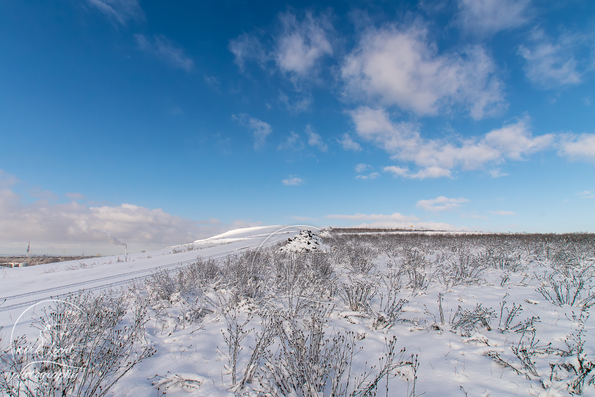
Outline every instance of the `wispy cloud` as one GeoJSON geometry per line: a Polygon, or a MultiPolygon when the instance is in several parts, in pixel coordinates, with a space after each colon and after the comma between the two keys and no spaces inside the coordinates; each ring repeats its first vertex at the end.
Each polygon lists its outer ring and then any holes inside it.
{"type": "Polygon", "coordinates": [[[567,158],[573,161],[584,160],[592,162],[595,162],[595,134],[588,134],[584,133],[579,135],[568,133],[560,135],[560,140],[558,144],[558,154],[567,158]]]}
{"type": "Polygon", "coordinates": [[[234,55],[236,64],[243,72],[247,61],[254,61],[264,69],[271,60],[281,73],[288,75],[295,83],[297,79],[312,77],[311,73],[315,71],[317,63],[323,56],[333,56],[333,49],[328,36],[334,31],[327,15],[323,14],[316,16],[308,10],[301,19],[294,13],[289,11],[279,14],[280,31],[269,37],[265,37],[260,33],[245,33],[230,41],[229,49],[234,55]]]}
{"type": "Polygon", "coordinates": [[[72,192],[70,193],[65,193],[65,196],[70,199],[73,200],[84,200],[88,198],[84,195],[79,193],[72,192]]]}
{"type": "Polygon", "coordinates": [[[279,96],[279,101],[284,104],[287,109],[292,112],[299,113],[305,111],[309,109],[313,101],[313,97],[310,91],[308,90],[299,89],[290,93],[289,95],[282,91],[280,91],[279,96]]]}
{"type": "Polygon", "coordinates": [[[142,20],[144,19],[144,13],[137,0],[87,0],[87,3],[94,7],[107,16],[123,25],[125,25],[127,21],[131,19],[142,20]]]}
{"type": "Polygon", "coordinates": [[[383,168],[383,172],[388,172],[393,174],[393,176],[398,176],[406,178],[415,179],[437,178],[444,177],[451,177],[451,171],[437,166],[433,166],[422,169],[417,172],[411,172],[408,167],[388,166],[383,168]]]}
{"type": "Polygon", "coordinates": [[[480,215],[473,213],[465,213],[461,214],[462,219],[463,218],[469,218],[485,220],[489,220],[489,218],[488,217],[484,215],[480,215]]]}
{"type": "Polygon", "coordinates": [[[280,70],[285,73],[291,73],[299,75],[306,75],[313,69],[320,58],[326,55],[332,55],[333,51],[332,47],[328,39],[328,35],[332,28],[326,16],[322,15],[316,18],[311,12],[306,12],[305,18],[300,22],[294,13],[288,12],[280,15],[280,18],[283,28],[281,35],[277,38],[276,47],[273,56],[280,70]]]}
{"type": "Polygon", "coordinates": [[[194,68],[194,61],[184,53],[183,49],[175,47],[173,43],[170,40],[163,36],[154,36],[153,40],[152,40],[141,34],[136,34],[135,38],[140,49],[152,54],[164,62],[175,68],[183,69],[188,72],[194,68]]]}
{"type": "Polygon", "coordinates": [[[8,187],[13,186],[19,182],[20,182],[18,178],[15,176],[6,172],[1,169],[0,170],[0,188],[3,187],[8,187]]]}
{"type": "Polygon", "coordinates": [[[234,61],[243,73],[251,61],[256,63],[263,69],[279,72],[290,84],[289,93],[280,91],[279,101],[294,113],[309,110],[313,100],[311,89],[312,84],[318,80],[322,58],[333,56],[333,48],[330,37],[334,32],[328,12],[317,15],[307,10],[301,16],[291,11],[279,14],[279,29],[269,32],[245,33],[230,41],[229,49],[234,55],[234,61]]]}
{"type": "Polygon", "coordinates": [[[321,151],[325,152],[328,150],[328,146],[324,143],[321,136],[315,132],[314,128],[310,125],[306,125],[305,132],[308,137],[308,144],[313,147],[317,147],[321,151]]]}
{"type": "Polygon", "coordinates": [[[367,175],[358,175],[357,174],[356,179],[360,179],[364,180],[380,178],[381,174],[377,172],[373,172],[367,175]]]}
{"type": "Polygon", "coordinates": [[[293,216],[290,218],[298,221],[301,222],[307,222],[316,221],[317,219],[309,217],[293,216]]]}
{"type": "Polygon", "coordinates": [[[341,215],[335,214],[326,216],[327,219],[332,219],[357,222],[364,222],[359,224],[354,224],[351,226],[360,227],[377,227],[396,228],[409,229],[413,228],[418,229],[445,230],[464,230],[464,228],[459,227],[444,223],[428,221],[420,221],[416,216],[406,216],[399,213],[387,214],[364,214],[358,213],[353,215],[341,215]]]}
{"type": "Polygon", "coordinates": [[[263,147],[265,143],[266,138],[272,131],[272,127],[267,123],[258,119],[251,117],[247,114],[240,114],[236,115],[231,115],[233,119],[252,130],[254,137],[254,148],[259,149],[263,147]]]}
{"type": "Polygon", "coordinates": [[[527,155],[544,149],[552,145],[554,138],[552,134],[535,137],[530,133],[527,119],[522,119],[517,122],[489,132],[481,139],[468,139],[457,142],[435,139],[425,139],[421,136],[418,124],[405,122],[392,122],[384,109],[374,109],[364,106],[350,112],[355,126],[356,133],[363,139],[374,142],[390,154],[392,159],[407,162],[411,162],[422,169],[416,172],[410,171],[408,167],[396,166],[389,166],[384,168],[384,172],[390,172],[397,176],[422,179],[427,178],[450,177],[453,169],[472,170],[482,168],[489,164],[498,164],[506,159],[515,160],[521,160],[527,155]]]}
{"type": "Polygon", "coordinates": [[[381,29],[370,29],[363,34],[356,49],[346,57],[341,69],[341,75],[345,84],[344,97],[358,103],[362,97],[374,104],[384,106],[396,105],[404,110],[413,112],[418,115],[434,115],[451,111],[457,107],[466,110],[475,120],[494,114],[505,107],[499,79],[495,76],[496,66],[481,46],[468,47],[462,54],[438,55],[436,48],[436,44],[429,40],[427,30],[418,24],[404,30],[391,25],[381,29]]]}
{"type": "Polygon", "coordinates": [[[371,168],[371,166],[366,164],[358,164],[357,166],[356,164],[355,171],[358,173],[364,172],[365,171],[370,168],[371,168]]]}
{"type": "Polygon", "coordinates": [[[234,61],[241,71],[245,71],[245,62],[251,60],[256,62],[261,68],[265,68],[267,60],[269,58],[263,46],[258,38],[253,34],[244,33],[231,41],[230,40],[229,49],[234,55],[234,61]]]}
{"type": "Polygon", "coordinates": [[[525,45],[520,46],[518,52],[525,60],[525,73],[529,80],[535,85],[541,88],[555,88],[581,83],[583,72],[579,71],[579,65],[574,55],[581,40],[579,36],[566,34],[559,37],[557,42],[553,42],[547,37],[543,31],[538,29],[533,32],[530,42],[525,45]]]}
{"type": "Polygon", "coordinates": [[[498,168],[493,168],[489,170],[488,169],[488,174],[493,178],[504,177],[502,176],[507,176],[508,174],[503,172],[498,168]]]}
{"type": "Polygon", "coordinates": [[[299,150],[303,149],[304,145],[300,138],[298,134],[293,131],[291,131],[289,135],[285,138],[279,146],[278,149],[281,150],[288,149],[295,150],[299,150]]]}
{"type": "Polygon", "coordinates": [[[419,200],[416,204],[417,207],[427,211],[435,212],[446,211],[454,210],[461,207],[461,205],[469,202],[469,200],[462,198],[448,198],[444,196],[440,196],[434,199],[424,200],[419,200]]]}
{"type": "Polygon", "coordinates": [[[528,9],[530,4],[530,0],[458,0],[458,5],[459,11],[456,19],[458,24],[470,32],[484,34],[492,34],[502,30],[515,28],[525,24],[529,18],[529,14],[528,9]]]}
{"type": "Polygon", "coordinates": [[[580,198],[587,199],[594,199],[595,197],[595,191],[593,190],[585,190],[587,191],[579,192],[577,194],[580,198]]]}
{"type": "Polygon", "coordinates": [[[293,176],[290,176],[290,178],[282,180],[282,183],[287,186],[295,186],[299,185],[303,183],[303,181],[301,178],[293,176]]]}
{"type": "Polygon", "coordinates": [[[345,133],[340,140],[339,138],[338,141],[342,146],[345,150],[361,151],[362,149],[359,143],[356,142],[352,140],[351,136],[349,134],[345,133]]]}
{"type": "Polygon", "coordinates": [[[373,170],[373,167],[369,165],[365,164],[359,164],[355,166],[355,171],[361,175],[356,175],[356,179],[361,179],[363,180],[374,179],[378,178],[382,175],[378,172],[372,172],[366,175],[361,174],[366,171],[373,170]]]}
{"type": "Polygon", "coordinates": [[[327,215],[326,218],[331,219],[356,220],[388,221],[405,222],[414,221],[419,219],[413,215],[406,216],[396,212],[392,214],[365,214],[357,213],[353,215],[341,215],[337,214],[327,215]]]}
{"type": "Polygon", "coordinates": [[[502,210],[498,211],[489,211],[491,215],[505,216],[518,215],[514,212],[510,211],[505,211],[502,210]]]}
{"type": "Polygon", "coordinates": [[[28,191],[28,194],[32,197],[39,199],[45,200],[54,201],[58,199],[58,196],[52,192],[47,190],[42,189],[38,187],[34,187],[28,191]]]}

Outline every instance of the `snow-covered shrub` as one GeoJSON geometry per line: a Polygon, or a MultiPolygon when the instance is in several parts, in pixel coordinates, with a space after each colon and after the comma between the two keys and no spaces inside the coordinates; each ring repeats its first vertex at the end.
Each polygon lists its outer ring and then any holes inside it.
{"type": "Polygon", "coordinates": [[[403,250],[404,257],[401,269],[408,276],[409,280],[408,287],[412,289],[413,292],[427,290],[434,275],[431,269],[430,264],[423,253],[418,249],[408,247],[403,250]]]}
{"type": "Polygon", "coordinates": [[[276,325],[277,341],[279,348],[276,353],[268,356],[264,367],[262,383],[266,391],[279,395],[317,396],[326,391],[330,395],[337,395],[343,375],[348,369],[355,346],[355,340],[352,334],[345,335],[341,333],[328,337],[324,330],[325,319],[316,310],[310,318],[303,320],[295,318],[288,318],[276,325]]]}
{"type": "Polygon", "coordinates": [[[451,321],[451,329],[457,331],[464,336],[469,336],[473,330],[475,330],[478,326],[485,327],[489,331],[491,330],[490,321],[496,317],[495,311],[490,308],[484,308],[482,304],[477,304],[475,308],[471,311],[467,309],[464,309],[459,305],[457,310],[451,321]]]}
{"type": "Polygon", "coordinates": [[[508,308],[506,301],[502,301],[499,319],[499,329],[502,333],[511,332],[522,333],[535,332],[535,324],[540,322],[540,316],[532,316],[521,321],[514,325],[513,324],[514,319],[522,313],[523,309],[521,304],[513,303],[512,307],[508,308]]]}
{"type": "Polygon", "coordinates": [[[333,270],[326,254],[322,253],[277,253],[273,255],[274,281],[275,288],[282,297],[285,302],[287,308],[298,312],[308,305],[310,301],[314,300],[327,299],[334,294],[334,287],[333,270]]]}
{"type": "Polygon", "coordinates": [[[401,375],[408,379],[412,385],[410,396],[415,395],[415,382],[418,365],[416,357],[412,356],[404,360],[405,349],[396,352],[396,336],[388,341],[385,355],[380,359],[378,367],[373,367],[361,374],[354,373],[352,369],[353,358],[356,353],[357,338],[353,332],[337,332],[327,336],[325,328],[327,313],[321,305],[304,318],[290,318],[281,316],[275,327],[278,347],[275,353],[269,351],[263,368],[259,374],[260,391],[271,395],[336,397],[351,396],[376,396],[381,381],[401,375]]]}
{"type": "Polygon", "coordinates": [[[263,250],[248,251],[241,255],[228,256],[221,265],[222,273],[222,279],[221,284],[227,288],[237,290],[240,295],[253,299],[258,299],[264,297],[271,286],[272,280],[270,263],[271,259],[269,254],[263,250]]]}
{"type": "Polygon", "coordinates": [[[560,306],[566,304],[573,306],[582,306],[589,307],[595,304],[595,295],[590,284],[593,277],[591,268],[581,269],[567,268],[563,271],[555,271],[548,275],[541,277],[542,285],[537,290],[551,303],[560,306]]]}
{"type": "Polygon", "coordinates": [[[203,288],[218,282],[221,279],[222,273],[218,263],[212,259],[204,259],[200,257],[197,257],[196,261],[192,263],[183,269],[184,273],[184,278],[188,280],[190,285],[203,288]]]}
{"type": "Polygon", "coordinates": [[[0,353],[0,393],[9,396],[105,396],[117,381],[138,363],[154,354],[155,350],[147,344],[144,338],[144,326],[147,320],[146,307],[142,304],[135,307],[131,319],[124,318],[127,312],[126,302],[121,294],[105,292],[99,295],[88,293],[75,294],[62,301],[55,301],[50,310],[32,324],[39,330],[39,338],[33,343],[27,341],[24,336],[10,342],[9,346],[0,353]]]}
{"type": "Polygon", "coordinates": [[[399,298],[396,292],[389,290],[387,294],[381,293],[380,298],[379,311],[374,313],[374,321],[373,325],[374,329],[379,329],[388,328],[393,325],[400,315],[404,305],[408,303],[409,301],[405,299],[399,298]]]}
{"type": "Polygon", "coordinates": [[[484,272],[487,267],[487,261],[485,257],[481,255],[474,255],[468,251],[470,250],[460,247],[445,260],[445,267],[443,270],[445,284],[451,287],[456,285],[465,284],[475,284],[480,282],[479,276],[484,272]]]}
{"type": "Polygon", "coordinates": [[[149,296],[149,300],[152,302],[165,301],[169,301],[174,294],[184,291],[183,277],[178,276],[181,274],[179,269],[177,275],[175,270],[161,270],[151,274],[149,278],[145,280],[145,288],[147,289],[149,296]]]}
{"type": "Polygon", "coordinates": [[[343,299],[344,303],[348,306],[351,311],[371,312],[370,301],[373,299],[377,292],[376,286],[369,280],[361,278],[354,278],[350,277],[350,283],[344,283],[339,287],[338,292],[339,296],[343,299]]]}
{"type": "Polygon", "coordinates": [[[230,299],[226,301],[222,311],[226,326],[226,330],[221,330],[224,340],[228,347],[228,353],[227,353],[229,365],[228,369],[231,376],[233,385],[237,384],[237,367],[238,355],[243,348],[241,343],[251,330],[245,328],[250,321],[252,316],[249,312],[243,321],[239,320],[241,313],[239,298],[237,295],[233,295],[230,299]]]}
{"type": "Polygon", "coordinates": [[[373,261],[377,254],[376,250],[367,244],[357,242],[353,242],[345,248],[348,262],[347,265],[350,270],[355,273],[365,275],[370,273],[370,271],[376,267],[373,261]]]}

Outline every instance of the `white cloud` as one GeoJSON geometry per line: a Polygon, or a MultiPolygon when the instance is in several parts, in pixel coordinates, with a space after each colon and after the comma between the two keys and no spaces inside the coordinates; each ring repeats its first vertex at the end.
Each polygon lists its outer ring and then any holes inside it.
{"type": "Polygon", "coordinates": [[[448,198],[444,196],[440,196],[434,199],[424,200],[419,200],[416,204],[417,207],[425,210],[426,211],[436,212],[443,211],[448,211],[453,210],[459,208],[462,204],[470,202],[468,199],[462,198],[448,198]]]}
{"type": "Polygon", "coordinates": [[[301,150],[304,146],[300,139],[299,135],[292,131],[291,131],[289,136],[287,136],[283,142],[279,145],[278,149],[280,150],[284,149],[301,150]]]}
{"type": "Polygon", "coordinates": [[[413,229],[448,230],[465,230],[465,228],[454,226],[449,224],[429,221],[419,221],[419,219],[412,215],[406,216],[399,213],[387,214],[362,214],[358,213],[353,215],[327,215],[326,219],[334,219],[348,221],[365,221],[364,223],[353,225],[355,227],[397,228],[406,229],[413,229]]]}
{"type": "Polygon", "coordinates": [[[299,185],[303,183],[303,181],[301,178],[295,177],[290,176],[290,178],[282,180],[282,183],[287,186],[295,186],[299,185]]]}
{"type": "Polygon", "coordinates": [[[595,197],[595,191],[587,190],[588,191],[579,192],[576,194],[580,197],[584,199],[594,199],[595,197]]]}
{"type": "Polygon", "coordinates": [[[349,134],[345,133],[342,138],[343,139],[338,139],[338,142],[342,145],[345,150],[350,150],[359,151],[363,150],[362,149],[358,142],[353,141],[349,134]]]}
{"type": "Polygon", "coordinates": [[[486,144],[495,149],[500,153],[508,158],[515,160],[521,160],[525,154],[529,154],[543,149],[548,146],[553,142],[554,136],[550,134],[537,137],[533,137],[529,132],[526,120],[521,120],[515,124],[511,124],[499,129],[494,130],[486,134],[484,140],[486,144]]]}
{"type": "Polygon", "coordinates": [[[308,144],[311,146],[316,147],[320,150],[324,152],[328,151],[328,146],[322,141],[322,137],[314,131],[314,129],[310,124],[306,125],[305,132],[308,137],[308,144]]]}
{"type": "Polygon", "coordinates": [[[355,170],[358,174],[359,173],[363,172],[372,167],[370,165],[362,164],[358,164],[359,165],[356,165],[355,170]]]}
{"type": "Polygon", "coordinates": [[[380,173],[376,172],[374,172],[367,175],[357,175],[356,178],[359,179],[367,180],[368,179],[375,179],[381,176],[380,173]]]}
{"type": "Polygon", "coordinates": [[[480,215],[472,213],[465,213],[461,214],[462,219],[463,218],[471,218],[485,220],[489,220],[489,218],[488,217],[484,215],[480,215]]]}
{"type": "Polygon", "coordinates": [[[345,95],[355,100],[363,96],[372,102],[385,106],[397,105],[402,109],[421,115],[435,115],[441,112],[449,112],[456,106],[462,107],[476,120],[495,113],[504,107],[500,81],[494,75],[496,68],[492,60],[480,46],[470,47],[463,53],[438,55],[436,45],[427,38],[427,30],[418,26],[412,26],[404,30],[400,30],[393,26],[382,29],[369,29],[362,37],[357,48],[347,57],[341,69],[341,74],[345,84],[345,95]]]}
{"type": "Polygon", "coordinates": [[[529,131],[527,119],[522,119],[517,122],[489,132],[481,139],[466,139],[454,143],[444,140],[422,138],[417,124],[391,121],[386,111],[382,109],[374,109],[364,106],[349,112],[355,125],[356,133],[363,139],[374,142],[390,154],[392,159],[401,161],[410,162],[421,168],[419,172],[410,172],[408,167],[393,166],[385,167],[383,171],[392,173],[397,176],[421,179],[425,178],[450,177],[452,169],[459,168],[466,170],[472,170],[481,168],[492,163],[500,163],[506,159],[521,160],[524,156],[546,148],[552,144],[554,136],[550,134],[537,137],[533,137],[529,131]]]}
{"type": "Polygon", "coordinates": [[[333,49],[328,36],[334,31],[327,15],[314,16],[311,12],[306,12],[304,18],[300,20],[293,12],[287,12],[279,15],[281,30],[276,34],[272,35],[270,42],[275,43],[271,46],[266,44],[255,34],[245,33],[230,41],[229,49],[234,55],[234,61],[243,72],[245,68],[246,61],[253,60],[264,69],[269,61],[273,61],[280,72],[288,76],[297,87],[298,80],[303,80],[312,77],[321,58],[333,55],[333,49]]]}
{"type": "Polygon", "coordinates": [[[272,127],[267,123],[258,119],[250,117],[248,114],[240,114],[236,115],[232,115],[232,118],[253,131],[255,141],[254,146],[255,149],[259,149],[263,147],[267,136],[272,132],[272,127]]]}
{"type": "Polygon", "coordinates": [[[458,0],[458,4],[459,12],[457,16],[457,21],[463,28],[476,33],[492,34],[499,31],[518,27],[526,23],[528,19],[527,12],[531,0],[458,0]]]}
{"type": "Polygon", "coordinates": [[[298,220],[296,221],[303,222],[307,222],[316,221],[317,219],[309,217],[292,216],[291,219],[298,220]]]}
{"type": "Polygon", "coordinates": [[[70,199],[73,200],[85,200],[87,197],[85,195],[78,193],[72,192],[70,193],[65,193],[65,196],[70,199]]]}
{"type": "Polygon", "coordinates": [[[154,55],[166,63],[173,67],[182,69],[188,72],[194,68],[194,63],[192,59],[184,54],[183,49],[175,47],[170,40],[163,36],[154,36],[154,40],[148,39],[145,35],[139,34],[134,34],[135,38],[140,49],[154,55]]]}
{"type": "Polygon", "coordinates": [[[520,45],[518,53],[525,59],[526,65],[524,68],[526,75],[533,84],[542,88],[555,88],[580,83],[582,79],[582,73],[578,69],[578,63],[573,55],[580,40],[577,36],[567,35],[563,35],[559,38],[557,43],[552,43],[540,29],[533,32],[531,43],[527,46],[520,45]]]}
{"type": "Polygon", "coordinates": [[[560,141],[558,144],[558,154],[567,157],[572,161],[583,160],[595,162],[595,134],[588,134],[584,133],[579,135],[571,134],[562,134],[560,137],[560,141]]]}
{"type": "Polygon", "coordinates": [[[276,48],[273,56],[279,69],[284,73],[290,73],[298,75],[306,75],[313,69],[319,59],[324,56],[333,54],[333,49],[327,37],[329,32],[332,28],[327,20],[326,16],[314,17],[311,12],[307,12],[304,19],[300,23],[294,14],[289,12],[280,15],[283,30],[276,40],[276,48]]]}
{"type": "Polygon", "coordinates": [[[17,178],[13,175],[6,172],[1,169],[0,170],[0,187],[9,187],[14,185],[21,181],[17,178]]]}
{"type": "Polygon", "coordinates": [[[489,170],[488,171],[488,172],[492,178],[496,178],[506,176],[509,174],[503,172],[498,168],[493,168],[489,170]]]}
{"type": "Polygon", "coordinates": [[[394,176],[409,177],[410,177],[411,174],[408,168],[406,168],[395,166],[388,166],[383,168],[383,171],[392,173],[394,176]]]}
{"type": "Polygon", "coordinates": [[[503,216],[518,215],[514,212],[510,211],[505,211],[499,210],[501,211],[489,211],[491,214],[496,215],[503,216]]]}
{"type": "Polygon", "coordinates": [[[265,67],[268,57],[260,41],[253,35],[245,33],[235,39],[231,40],[229,46],[229,50],[233,53],[235,58],[234,60],[241,71],[244,71],[246,60],[254,60],[263,68],[265,67]]]}
{"type": "Polygon", "coordinates": [[[285,105],[287,109],[293,112],[298,113],[309,109],[313,101],[313,96],[309,91],[305,90],[298,90],[298,91],[291,93],[291,98],[281,90],[279,96],[279,101],[285,105]]]}
{"type": "Polygon", "coordinates": [[[54,201],[58,199],[58,196],[52,192],[47,190],[44,190],[38,187],[34,187],[28,191],[28,194],[32,197],[45,200],[54,201]]]}
{"type": "Polygon", "coordinates": [[[329,38],[334,31],[327,14],[315,15],[308,11],[301,19],[292,12],[288,12],[279,14],[280,29],[266,36],[263,32],[255,33],[245,33],[230,41],[229,49],[234,55],[234,60],[242,72],[245,70],[247,61],[255,61],[263,69],[269,67],[281,73],[291,84],[290,94],[280,91],[279,101],[294,113],[309,110],[313,100],[311,91],[312,82],[317,81],[318,72],[321,61],[324,57],[333,55],[333,49],[329,38]]]}
{"type": "Polygon", "coordinates": [[[381,221],[402,222],[406,222],[418,220],[418,218],[412,215],[408,216],[403,215],[395,212],[396,213],[386,215],[384,214],[362,214],[358,213],[353,215],[341,215],[335,214],[331,215],[327,215],[326,218],[331,219],[354,220],[362,220],[381,221]]]}
{"type": "Polygon", "coordinates": [[[224,231],[226,227],[216,220],[195,221],[172,215],[160,209],[151,209],[130,204],[123,204],[115,206],[90,206],[73,201],[69,203],[51,203],[46,200],[38,200],[30,203],[9,188],[1,188],[0,193],[0,244],[6,249],[24,244],[30,240],[37,250],[61,247],[68,249],[75,246],[88,250],[95,249],[104,252],[111,250],[108,244],[120,241],[137,246],[139,249],[162,248],[168,245],[186,243],[224,231]]]}
{"type": "Polygon", "coordinates": [[[438,178],[441,177],[451,177],[451,171],[440,167],[435,166],[429,167],[422,169],[415,173],[410,172],[406,166],[405,168],[396,166],[388,166],[383,168],[383,171],[392,173],[395,176],[399,176],[412,179],[438,178]]]}
{"type": "Polygon", "coordinates": [[[128,19],[133,19],[140,20],[144,19],[144,14],[139,4],[138,0],[87,0],[87,2],[109,17],[124,25],[128,19]]]}

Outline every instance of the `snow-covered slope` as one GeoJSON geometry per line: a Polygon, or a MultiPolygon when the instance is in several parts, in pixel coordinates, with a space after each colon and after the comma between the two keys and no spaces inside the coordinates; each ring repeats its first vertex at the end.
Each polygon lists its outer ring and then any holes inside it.
{"type": "MultiPolygon", "coordinates": [[[[160,269],[172,269],[192,262],[199,256],[205,258],[220,258],[233,253],[240,253],[248,249],[255,249],[264,244],[265,246],[274,244],[298,233],[299,227],[272,225],[237,229],[202,240],[157,251],[124,255],[102,257],[21,268],[3,269],[0,278],[0,327],[12,327],[14,320],[28,307],[44,300],[59,297],[80,290],[98,290],[123,286],[135,279],[141,279],[160,269]]],[[[36,309],[40,310],[39,304],[36,309]]]]}

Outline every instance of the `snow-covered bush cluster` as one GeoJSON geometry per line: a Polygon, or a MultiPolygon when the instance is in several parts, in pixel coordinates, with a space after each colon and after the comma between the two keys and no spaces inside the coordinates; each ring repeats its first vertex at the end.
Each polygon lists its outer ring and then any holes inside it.
{"type": "MultiPolygon", "coordinates": [[[[595,234],[544,235],[516,234],[442,234],[359,231],[332,229],[320,237],[305,231],[284,246],[303,247],[304,241],[316,241],[317,250],[280,250],[277,245],[215,260],[199,258],[191,265],[157,273],[130,286],[128,290],[109,295],[73,297],[73,304],[91,308],[84,311],[100,317],[101,307],[114,308],[105,334],[113,352],[102,356],[102,349],[82,350],[77,362],[90,368],[108,359],[112,369],[99,384],[107,391],[108,379],[119,382],[108,384],[115,395],[175,394],[185,391],[213,396],[406,396],[483,395],[498,396],[521,395],[550,396],[595,395],[595,361],[594,324],[589,312],[595,304],[595,234]]],[[[4,351],[0,363],[3,373],[20,369],[35,357],[13,356],[10,346],[30,347],[31,342],[16,340],[4,351]]],[[[11,382],[0,379],[0,394],[29,384],[26,378],[11,382]]],[[[88,321],[77,327],[77,334],[90,335],[97,331],[97,322],[88,321]]],[[[72,387],[66,395],[92,395],[90,383],[72,387]]],[[[32,389],[31,396],[60,395],[63,389],[32,389]]],[[[39,321],[67,313],[64,308],[56,307],[39,321]]],[[[35,364],[38,371],[59,371],[57,367],[35,364]]]]}
{"type": "Polygon", "coordinates": [[[144,325],[148,321],[146,303],[130,301],[122,294],[107,292],[97,295],[86,293],[78,293],[64,300],[56,300],[51,311],[47,312],[31,325],[38,330],[39,338],[33,342],[22,336],[11,341],[0,353],[0,394],[9,396],[103,396],[127,373],[136,365],[154,354],[156,350],[145,340],[144,325]]]}

